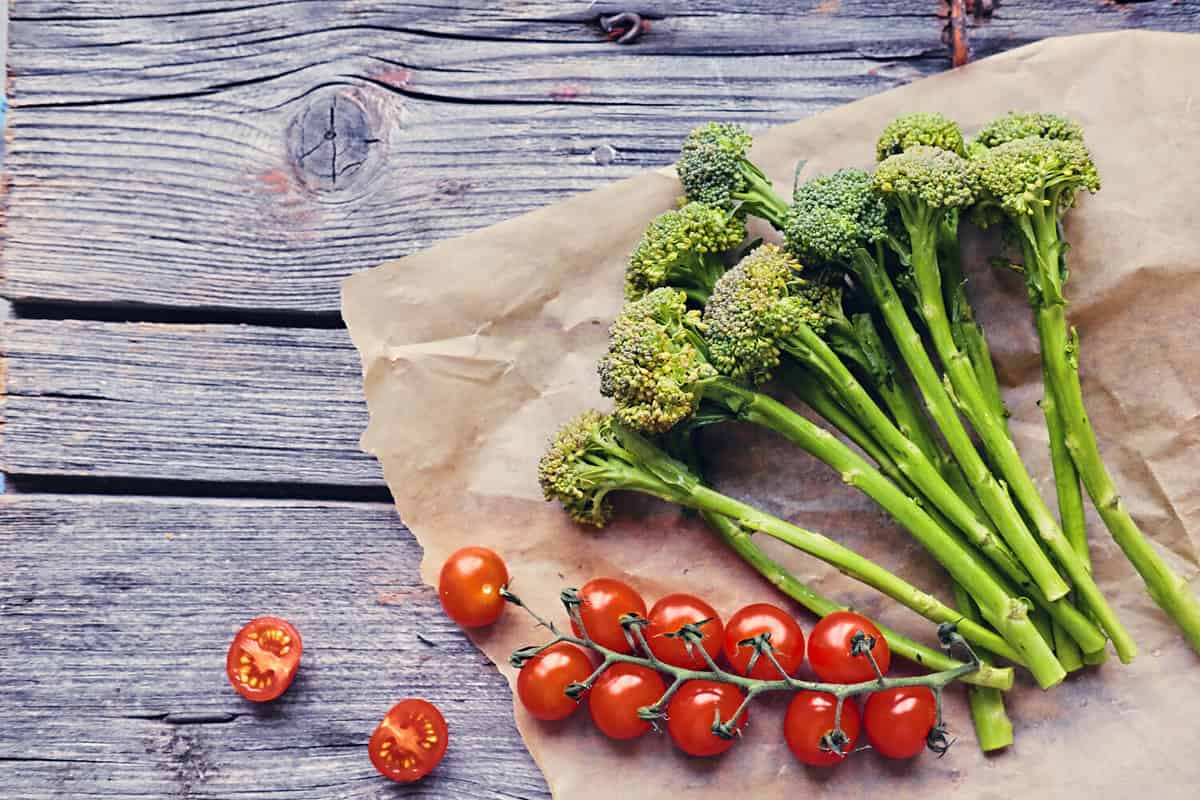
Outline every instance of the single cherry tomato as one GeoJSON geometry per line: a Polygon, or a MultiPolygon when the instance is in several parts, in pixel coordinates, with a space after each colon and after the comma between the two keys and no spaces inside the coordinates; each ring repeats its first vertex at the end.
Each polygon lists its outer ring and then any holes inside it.
{"type": "Polygon", "coordinates": [[[907,759],[915,757],[925,748],[928,735],[935,725],[937,720],[935,695],[928,687],[918,686],[889,689],[871,694],[866,703],[863,716],[868,739],[872,747],[885,756],[894,759],[907,759]]]}
{"type": "Polygon", "coordinates": [[[398,782],[412,782],[423,778],[442,761],[448,745],[448,728],[443,716],[435,706],[422,699],[406,699],[393,706],[376,728],[369,741],[368,752],[371,762],[382,775],[398,782]]]}
{"type": "Polygon", "coordinates": [[[494,552],[484,547],[465,547],[454,552],[443,565],[439,581],[439,593],[443,608],[449,617],[463,627],[480,627],[493,624],[503,611],[506,603],[499,591],[508,583],[509,577],[504,561],[494,552]]]}
{"type": "Polygon", "coordinates": [[[749,669],[750,662],[756,651],[753,645],[738,645],[744,641],[768,633],[773,656],[789,677],[800,667],[804,657],[804,633],[792,616],[782,609],[768,603],[757,603],[742,608],[731,617],[725,627],[723,649],[726,659],[737,673],[762,680],[779,680],[783,677],[764,653],[758,656],[753,669],[749,669]]]}
{"type": "MultiPolygon", "coordinates": [[[[667,711],[667,723],[668,733],[677,746],[687,754],[700,757],[722,754],[733,746],[735,740],[722,738],[713,732],[712,728],[718,715],[723,722],[731,720],[745,699],[741,690],[730,684],[704,680],[693,680],[684,684],[669,701],[667,711]]],[[[737,723],[737,730],[741,730],[747,722],[748,712],[743,712],[737,723]]]]}
{"type": "MultiPolygon", "coordinates": [[[[796,693],[787,710],[784,725],[785,738],[792,753],[799,761],[812,766],[831,766],[840,763],[845,756],[821,748],[822,737],[834,730],[836,707],[836,699],[832,694],[809,691],[802,691],[796,693]]],[[[840,723],[840,727],[848,739],[842,744],[842,753],[848,753],[856,746],[861,730],[861,720],[859,710],[853,699],[847,699],[843,706],[840,723]]]]}
{"type": "MultiPolygon", "coordinates": [[[[629,653],[634,650],[620,624],[620,618],[628,613],[646,617],[646,604],[636,590],[621,581],[609,578],[597,578],[586,583],[579,591],[580,600],[579,613],[588,636],[595,643],[620,653],[629,653]]],[[[572,627],[576,636],[584,634],[572,619],[572,627]]]]}
{"type": "Polygon", "coordinates": [[[699,645],[715,660],[721,651],[724,627],[718,613],[701,599],[690,595],[678,593],[663,597],[653,606],[648,615],[649,624],[645,631],[649,647],[657,658],[670,665],[693,669],[706,669],[707,663],[697,649],[699,645]],[[702,642],[689,650],[683,638],[668,635],[680,630],[686,624],[696,625],[704,636],[702,642]]]}
{"type": "Polygon", "coordinates": [[[257,702],[267,702],[280,697],[291,684],[298,668],[302,652],[301,637],[295,627],[283,619],[268,616],[253,619],[236,634],[227,654],[227,676],[234,689],[245,698],[257,702]]]}
{"type": "Polygon", "coordinates": [[[665,693],[666,685],[659,673],[647,667],[633,664],[616,663],[605,670],[596,681],[588,695],[590,712],[594,723],[604,734],[613,739],[622,740],[636,738],[651,729],[651,723],[638,717],[638,711],[657,702],[665,693]]]}
{"type": "Polygon", "coordinates": [[[871,652],[880,671],[886,675],[890,666],[890,651],[886,640],[878,629],[871,621],[860,615],[849,611],[837,611],[821,619],[814,627],[809,637],[808,656],[813,670],[823,682],[849,684],[875,680],[877,676],[866,655],[851,655],[852,639],[858,630],[874,639],[875,644],[871,652]]]}
{"type": "Polygon", "coordinates": [[[564,719],[576,711],[580,704],[565,693],[568,686],[584,681],[593,672],[593,665],[586,652],[577,646],[567,642],[560,642],[543,651],[526,663],[519,673],[517,685],[518,695],[525,708],[536,718],[549,721],[564,719]]]}

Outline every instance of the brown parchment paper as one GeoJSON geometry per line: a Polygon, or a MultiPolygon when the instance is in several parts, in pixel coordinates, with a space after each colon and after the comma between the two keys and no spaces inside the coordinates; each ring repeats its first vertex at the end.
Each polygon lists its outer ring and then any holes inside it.
{"type": "MultiPolygon", "coordinates": [[[[464,544],[487,544],[503,554],[526,602],[558,619],[557,590],[599,575],[624,576],[652,600],[671,590],[701,592],[727,615],[747,601],[783,599],[697,525],[655,501],[624,502],[617,522],[602,532],[581,529],[539,495],[534,463],[557,425],[584,408],[602,406],[594,365],[621,300],[622,263],[651,216],[671,206],[680,189],[669,169],[632,178],[347,279],[343,313],[362,357],[370,421],[362,446],[380,459],[401,516],[424,546],[423,575],[432,583],[444,556],[464,544]]],[[[1070,314],[1081,332],[1084,391],[1109,464],[1135,518],[1197,589],[1200,491],[1196,468],[1200,421],[1200,113],[1200,36],[1130,32],[1044,41],[760,135],[752,156],[785,191],[798,158],[808,159],[805,175],[871,162],[876,134],[898,112],[940,109],[971,130],[1009,108],[1058,111],[1083,122],[1105,185],[1070,215],[1070,314]]],[[[854,798],[885,782],[890,797],[1051,798],[1200,798],[1200,662],[1146,595],[1139,579],[1093,516],[1091,527],[1097,574],[1142,649],[1132,666],[1109,663],[1044,694],[1026,680],[1009,697],[1017,744],[998,758],[979,755],[961,691],[953,692],[946,713],[960,743],[945,756],[897,766],[867,752],[832,773],[804,769],[790,757],[781,739],[782,702],[757,705],[745,740],[722,758],[700,762],[677,754],[663,736],[617,746],[593,731],[586,713],[550,726],[515,710],[517,723],[556,798],[793,798],[815,793],[854,798]]],[[[822,530],[931,589],[945,584],[927,559],[865,499],[812,459],[746,427],[728,426],[708,438],[721,460],[718,485],[803,525],[822,530]]],[[[1038,399],[1041,393],[1038,351],[1019,277],[986,268],[981,247],[969,285],[998,360],[1018,444],[1048,497],[1053,497],[1038,399]]],[[[813,586],[927,640],[930,625],[802,555],[771,549],[813,586]]],[[[541,640],[523,614],[512,612],[495,627],[471,636],[512,682],[506,658],[516,646],[541,640]]]]}

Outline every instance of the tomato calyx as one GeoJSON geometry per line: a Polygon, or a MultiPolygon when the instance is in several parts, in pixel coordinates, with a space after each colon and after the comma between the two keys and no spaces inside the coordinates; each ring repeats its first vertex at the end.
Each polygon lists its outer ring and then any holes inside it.
{"type": "Polygon", "coordinates": [[[865,657],[869,662],[878,679],[883,680],[884,676],[879,664],[876,659],[873,652],[877,644],[877,638],[859,629],[853,633],[850,642],[850,654],[854,657],[865,657]]]}

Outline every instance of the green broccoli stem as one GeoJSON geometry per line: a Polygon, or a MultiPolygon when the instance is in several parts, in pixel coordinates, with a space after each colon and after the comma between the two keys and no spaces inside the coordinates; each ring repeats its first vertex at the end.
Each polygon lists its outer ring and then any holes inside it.
{"type": "MultiPolygon", "coordinates": [[[[726,405],[741,419],[764,426],[796,444],[839,472],[845,482],[858,488],[873,499],[899,522],[950,574],[952,578],[970,589],[979,604],[983,616],[1003,637],[1004,647],[1002,651],[982,642],[982,646],[1008,658],[1019,652],[1018,661],[1026,665],[1044,688],[1059,682],[1065,674],[1035,626],[1030,621],[1025,603],[1009,595],[986,566],[954,536],[937,524],[918,504],[829,432],[766,395],[740,386],[728,380],[715,380],[705,384],[705,396],[726,405]]],[[[736,514],[726,514],[747,522],[736,514]]],[[[965,628],[962,635],[970,637],[965,628]]]]}
{"type": "MultiPolygon", "coordinates": [[[[990,752],[1010,746],[1013,742],[1013,731],[1011,722],[1007,715],[1002,692],[996,689],[978,685],[968,686],[968,702],[979,745],[983,752],[990,752]]],[[[961,586],[954,584],[955,603],[960,611],[967,618],[978,619],[978,612],[969,594],[961,586]]],[[[990,660],[984,653],[977,653],[978,657],[985,667],[990,665],[990,660]]]]}
{"type": "Polygon", "coordinates": [[[875,255],[861,248],[851,266],[863,288],[868,292],[883,318],[922,394],[928,411],[945,438],[950,449],[1001,536],[1020,560],[1025,569],[1047,598],[1056,600],[1066,595],[1069,589],[1026,526],[1006,489],[995,478],[976,449],[910,318],[890,277],[882,264],[882,244],[875,255]]]}
{"type": "MultiPolygon", "coordinates": [[[[1006,545],[987,524],[982,521],[946,481],[918,446],[897,428],[827,343],[806,325],[800,325],[780,343],[789,355],[823,376],[872,438],[884,447],[890,457],[937,513],[926,512],[942,530],[945,537],[952,537],[963,550],[970,552],[954,531],[959,530],[991,563],[980,564],[1007,595],[1016,594],[990,566],[995,565],[1026,594],[1030,596],[1066,628],[1092,649],[1103,648],[1106,638],[1085,615],[1065,600],[1049,601],[1006,545]]],[[[888,500],[884,487],[859,486],[869,495],[903,522],[888,500]]],[[[836,464],[826,456],[813,453],[838,470],[854,469],[856,464],[836,464]]],[[[796,442],[806,449],[816,448],[815,442],[796,442]]]]}
{"type": "Polygon", "coordinates": [[[944,279],[944,300],[949,310],[951,328],[957,346],[967,354],[985,397],[995,415],[1006,420],[1010,415],[1003,400],[991,352],[982,328],[975,318],[973,308],[966,291],[966,278],[963,269],[957,229],[958,213],[953,213],[939,226],[938,251],[942,275],[944,279]]]}
{"type": "MultiPolygon", "coordinates": [[[[1090,565],[1090,554],[1088,546],[1083,498],[1078,475],[1066,445],[1063,423],[1051,391],[1046,388],[1040,405],[1047,425],[1050,452],[1059,510],[1060,521],[1065,534],[1078,555],[1090,565]]],[[[1090,653],[1077,653],[1079,662],[1093,665],[1100,664],[1107,660],[1107,647],[1090,653]]],[[[1056,640],[1056,650],[1067,671],[1072,671],[1072,664],[1076,654],[1070,653],[1070,645],[1056,640]]],[[[1044,387],[1049,387],[1051,382],[1048,375],[1043,374],[1044,387]]]]}
{"type": "Polygon", "coordinates": [[[1200,601],[1190,592],[1187,582],[1172,570],[1142,533],[1120,500],[1113,481],[1102,461],[1097,442],[1084,405],[1079,375],[1071,360],[1078,347],[1073,337],[1068,338],[1068,327],[1062,302],[1043,304],[1034,309],[1041,343],[1042,357],[1049,380],[1048,388],[1060,413],[1065,432],[1064,441],[1081,478],[1098,512],[1113,538],[1142,577],[1152,598],[1177,624],[1193,648],[1200,652],[1200,601]]]}
{"type": "MultiPolygon", "coordinates": [[[[727,517],[702,511],[701,516],[715,533],[744,561],[784,594],[817,616],[823,617],[835,612],[850,609],[817,593],[768,556],[753,540],[751,533],[727,517]]],[[[937,671],[956,669],[961,663],[942,652],[915,641],[894,630],[874,621],[888,643],[891,652],[915,664],[937,671]]],[[[966,675],[961,679],[966,683],[996,691],[1007,691],[1013,686],[1012,668],[983,664],[977,672],[966,675]]]]}
{"type": "MultiPolygon", "coordinates": [[[[1031,521],[1034,530],[1072,582],[1083,602],[1094,614],[1101,627],[1108,635],[1123,662],[1129,662],[1136,655],[1136,645],[1109,605],[1093,578],[1088,564],[1079,558],[1037,489],[1010,437],[1005,421],[993,413],[984,396],[969,360],[955,345],[943,301],[937,251],[937,220],[933,210],[901,201],[900,211],[911,240],[911,266],[918,297],[917,305],[959,406],[979,435],[987,452],[1031,521]]],[[[1024,560],[1025,555],[1015,543],[1011,543],[1024,560]]]]}
{"type": "Polygon", "coordinates": [[[740,172],[746,183],[746,190],[733,193],[733,197],[742,203],[745,211],[754,216],[760,217],[777,229],[781,229],[785,223],[789,208],[789,204],[775,192],[773,184],[759,168],[744,158],[739,164],[740,172]]]}

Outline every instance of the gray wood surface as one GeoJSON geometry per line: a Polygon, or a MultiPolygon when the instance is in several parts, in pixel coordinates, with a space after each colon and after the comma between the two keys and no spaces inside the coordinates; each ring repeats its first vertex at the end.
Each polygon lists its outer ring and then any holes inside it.
{"type": "MultiPolygon", "coordinates": [[[[340,325],[337,284],[348,273],[671,160],[682,134],[694,123],[716,118],[760,126],[796,119],[943,70],[950,62],[942,37],[946,11],[938,0],[701,0],[693,2],[282,0],[11,0],[2,295],[13,302],[2,345],[4,388],[0,467],[10,478],[0,504],[0,796],[9,797],[544,798],[547,790],[512,726],[510,694],[499,676],[441,614],[417,575],[418,549],[386,501],[377,466],[356,447],[365,418],[356,358],[340,325]],[[295,690],[270,709],[250,708],[227,689],[220,660],[238,623],[267,609],[293,618],[306,636],[305,666],[295,690]],[[363,750],[371,728],[394,699],[425,694],[445,709],[455,742],[446,763],[432,779],[405,790],[375,777],[363,750]],[[596,22],[601,14],[626,8],[646,14],[651,28],[630,47],[609,43],[596,22]]],[[[968,21],[975,58],[1052,35],[1132,27],[1200,31],[1200,2],[1008,1],[988,18],[968,21]]]]}
{"type": "Polygon", "coordinates": [[[389,504],[87,496],[6,495],[0,501],[0,675],[0,796],[14,800],[77,798],[483,798],[505,800],[545,796],[544,784],[514,729],[506,681],[441,612],[435,592],[419,580],[420,549],[389,504]],[[452,730],[447,761],[427,781],[405,791],[378,777],[365,752],[370,733],[391,704],[407,696],[424,696],[440,706],[452,730]],[[305,641],[301,669],[290,691],[279,702],[262,707],[239,699],[224,678],[224,655],[234,632],[249,618],[261,613],[281,614],[295,623],[305,641]]]}

